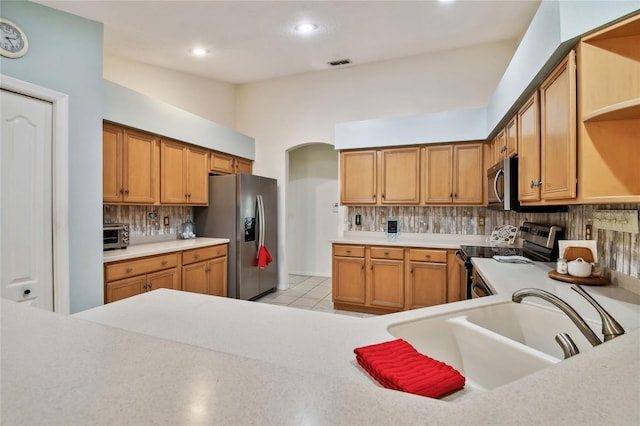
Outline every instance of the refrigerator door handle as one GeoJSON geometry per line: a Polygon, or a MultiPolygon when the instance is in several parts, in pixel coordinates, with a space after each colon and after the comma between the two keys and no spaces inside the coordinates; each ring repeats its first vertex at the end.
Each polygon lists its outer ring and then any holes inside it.
{"type": "Polygon", "coordinates": [[[257,195],[257,202],[258,214],[257,225],[259,230],[258,241],[258,251],[256,255],[259,258],[260,249],[264,244],[264,222],[265,224],[264,215],[264,209],[263,200],[261,195],[257,195]]]}

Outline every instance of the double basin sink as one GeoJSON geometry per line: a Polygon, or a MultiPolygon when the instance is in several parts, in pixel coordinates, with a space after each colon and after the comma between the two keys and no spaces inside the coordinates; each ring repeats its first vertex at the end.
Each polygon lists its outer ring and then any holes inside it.
{"type": "MultiPolygon", "coordinates": [[[[488,391],[516,380],[557,363],[564,359],[562,348],[555,342],[555,336],[560,333],[569,333],[581,352],[589,351],[593,347],[566,315],[560,312],[537,305],[507,301],[501,303],[464,310],[449,314],[393,324],[388,327],[388,332],[395,337],[406,340],[419,352],[448,364],[460,371],[466,378],[465,393],[472,391],[488,391]]],[[[586,322],[597,333],[600,328],[600,323],[591,321],[586,322]]]]}

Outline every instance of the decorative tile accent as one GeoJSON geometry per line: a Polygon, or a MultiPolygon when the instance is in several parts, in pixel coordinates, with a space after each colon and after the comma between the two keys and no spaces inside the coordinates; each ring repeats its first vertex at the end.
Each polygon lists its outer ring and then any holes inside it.
{"type": "Polygon", "coordinates": [[[181,228],[183,222],[189,219],[193,220],[193,211],[191,207],[187,206],[148,206],[126,205],[103,205],[103,223],[128,223],[130,226],[130,237],[134,238],[141,237],[168,235],[177,235],[181,228]],[[169,225],[164,227],[164,216],[169,217],[169,225]]]}
{"type": "MultiPolygon", "coordinates": [[[[585,239],[585,225],[592,220],[593,212],[599,210],[640,210],[640,204],[618,204],[616,205],[583,205],[569,206],[567,213],[524,213],[495,211],[480,207],[452,207],[396,206],[392,207],[364,206],[347,207],[345,221],[345,231],[356,231],[384,232],[384,225],[380,219],[390,216],[398,217],[401,224],[401,232],[412,233],[431,233],[481,235],[490,235],[495,226],[510,225],[519,226],[525,221],[562,226],[565,231],[565,239],[585,239]],[[361,226],[355,226],[355,214],[361,214],[361,226]],[[485,218],[485,226],[479,226],[479,218],[485,218]]],[[[609,269],[640,279],[640,235],[622,232],[593,228],[593,236],[597,241],[601,264],[609,269]]]]}

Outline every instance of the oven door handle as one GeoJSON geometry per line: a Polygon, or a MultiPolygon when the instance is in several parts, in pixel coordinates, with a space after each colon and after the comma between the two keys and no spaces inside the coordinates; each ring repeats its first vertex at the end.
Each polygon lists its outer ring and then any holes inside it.
{"type": "Polygon", "coordinates": [[[457,250],[455,254],[456,259],[461,265],[466,266],[465,256],[463,254],[462,250],[457,250]]]}
{"type": "Polygon", "coordinates": [[[478,289],[485,293],[488,296],[494,295],[494,294],[485,283],[475,280],[473,280],[471,284],[471,291],[479,297],[480,297],[476,291],[474,290],[478,289]]]}

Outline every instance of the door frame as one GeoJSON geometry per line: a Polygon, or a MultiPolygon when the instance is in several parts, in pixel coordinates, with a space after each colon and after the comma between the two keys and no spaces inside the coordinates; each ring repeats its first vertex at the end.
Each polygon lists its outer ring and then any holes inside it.
{"type": "Polygon", "coordinates": [[[69,260],[69,223],[68,200],[68,140],[69,126],[68,95],[5,75],[0,73],[0,88],[49,102],[53,105],[52,130],[52,221],[53,239],[52,243],[53,259],[53,284],[54,312],[67,315],[70,311],[69,260]]]}

